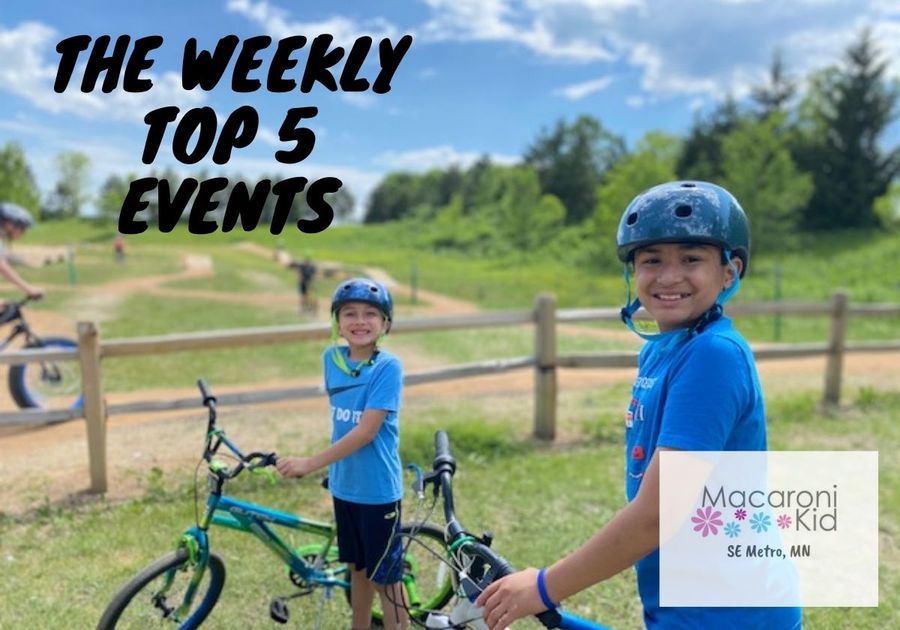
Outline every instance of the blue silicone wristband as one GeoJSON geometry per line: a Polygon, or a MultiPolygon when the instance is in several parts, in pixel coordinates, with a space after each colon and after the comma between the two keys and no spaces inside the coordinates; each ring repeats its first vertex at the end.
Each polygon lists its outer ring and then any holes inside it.
{"type": "Polygon", "coordinates": [[[546,567],[539,570],[537,578],[537,588],[541,599],[543,603],[548,610],[554,610],[558,608],[558,604],[554,603],[550,598],[546,588],[545,575],[547,570],[546,567]]]}

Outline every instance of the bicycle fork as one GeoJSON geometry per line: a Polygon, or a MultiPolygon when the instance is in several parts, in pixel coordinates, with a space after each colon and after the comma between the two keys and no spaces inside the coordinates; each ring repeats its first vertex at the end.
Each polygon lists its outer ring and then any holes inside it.
{"type": "Polygon", "coordinates": [[[206,532],[194,527],[183,534],[179,539],[177,550],[185,549],[188,556],[186,563],[180,567],[176,566],[166,572],[165,581],[161,588],[152,596],[153,605],[161,611],[165,620],[170,618],[178,622],[184,621],[185,615],[189,612],[198,588],[207,568],[209,560],[209,548],[206,532]],[[174,582],[176,571],[192,571],[192,576],[181,602],[174,608],[167,604],[166,595],[174,582]]]}

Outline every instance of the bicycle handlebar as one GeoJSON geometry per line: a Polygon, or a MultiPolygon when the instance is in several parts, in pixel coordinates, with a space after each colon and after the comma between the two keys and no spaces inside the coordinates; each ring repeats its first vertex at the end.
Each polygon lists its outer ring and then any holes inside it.
{"type": "MultiPolygon", "coordinates": [[[[456,462],[450,450],[449,436],[443,431],[437,431],[434,438],[435,448],[435,457],[433,461],[433,472],[425,478],[425,483],[435,483],[435,497],[439,491],[442,495],[445,518],[447,523],[447,542],[452,546],[457,540],[470,535],[460,523],[455,514],[452,489],[452,478],[456,470],[456,462]]],[[[465,544],[467,554],[479,559],[481,564],[478,570],[485,570],[475,585],[480,591],[498,579],[514,573],[514,569],[506,559],[497,554],[484,543],[472,541],[465,544]]],[[[547,628],[556,628],[561,625],[562,619],[558,610],[547,610],[535,616],[547,628]]]]}
{"type": "Polygon", "coordinates": [[[223,430],[217,429],[216,424],[217,413],[216,408],[216,397],[212,394],[208,384],[205,379],[201,378],[196,382],[203,399],[203,405],[208,408],[208,421],[203,458],[209,463],[223,443],[240,461],[233,469],[226,468],[219,471],[224,479],[233,479],[246,469],[251,470],[268,466],[274,466],[278,460],[275,452],[254,452],[244,455],[234,443],[227,439],[223,430]]]}
{"type": "Polygon", "coordinates": [[[203,400],[203,405],[208,407],[211,402],[215,405],[216,399],[210,392],[208,384],[204,378],[200,378],[197,382],[198,387],[200,390],[203,400]]]}
{"type": "Polygon", "coordinates": [[[3,303],[7,309],[14,309],[19,315],[22,308],[26,304],[31,301],[35,301],[39,299],[27,295],[20,299],[3,303]]]}

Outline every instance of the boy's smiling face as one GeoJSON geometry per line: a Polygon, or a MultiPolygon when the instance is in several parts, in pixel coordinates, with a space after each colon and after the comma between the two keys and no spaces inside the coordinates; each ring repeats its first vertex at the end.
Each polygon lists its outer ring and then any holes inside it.
{"type": "MultiPolygon", "coordinates": [[[[703,313],[713,305],[721,291],[732,284],[734,277],[730,267],[722,265],[720,248],[711,245],[692,243],[659,243],[639,249],[634,255],[634,269],[637,293],[641,303],[657,322],[661,331],[665,332],[690,326],[700,318],[703,313]]],[[[739,259],[733,260],[739,272],[742,264],[739,259]]]]}
{"type": "Polygon", "coordinates": [[[361,347],[374,346],[380,336],[386,331],[386,321],[381,311],[374,305],[364,302],[349,302],[341,306],[337,314],[338,330],[340,335],[348,341],[351,347],[361,347]]]}

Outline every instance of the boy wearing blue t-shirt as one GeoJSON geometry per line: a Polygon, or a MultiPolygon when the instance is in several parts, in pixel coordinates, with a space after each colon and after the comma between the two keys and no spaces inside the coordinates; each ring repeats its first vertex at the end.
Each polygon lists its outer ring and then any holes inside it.
{"type": "Polygon", "coordinates": [[[400,500],[402,496],[402,471],[399,453],[399,413],[402,390],[402,367],[398,358],[377,346],[378,339],[390,330],[393,309],[392,298],[384,285],[368,279],[356,278],[340,283],[333,296],[331,308],[335,333],[348,341],[346,346],[331,345],[323,355],[325,384],[331,405],[332,437],[330,447],[312,456],[278,458],[277,469],[285,476],[300,477],[329,466],[329,488],[333,497],[340,560],[349,564],[354,630],[369,628],[375,592],[380,595],[385,628],[406,628],[408,623],[400,580],[402,576],[402,552],[400,540],[394,536],[400,525],[400,500]]]}
{"type": "Polygon", "coordinates": [[[490,630],[506,628],[512,621],[556,606],[559,601],[635,565],[646,627],[672,629],[723,628],[799,628],[802,622],[799,607],[685,608],[659,606],[659,450],[766,451],[766,427],[761,389],[750,347],[722,313],[723,304],[736,292],[749,261],[749,227],[743,210],[733,196],[721,187],[703,182],[673,182],[645,190],[627,206],[617,232],[618,255],[624,264],[630,299],[630,273],[634,274],[637,297],[622,309],[623,322],[648,341],[639,354],[638,371],[626,417],[626,495],[629,503],[579,549],[546,569],[527,569],[491,584],[478,599],[490,630]],[[657,322],[660,333],[649,335],[638,332],[631,318],[642,305],[657,322]]]}

